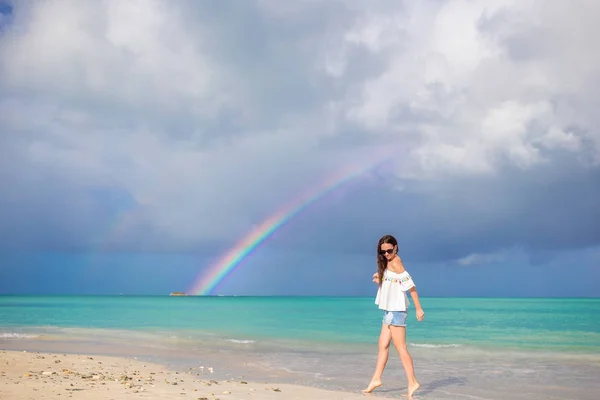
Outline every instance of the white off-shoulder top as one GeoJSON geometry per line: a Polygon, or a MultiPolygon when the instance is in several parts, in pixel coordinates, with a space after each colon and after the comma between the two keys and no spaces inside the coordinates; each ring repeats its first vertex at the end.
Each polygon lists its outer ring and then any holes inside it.
{"type": "Polygon", "coordinates": [[[406,270],[401,273],[396,273],[386,269],[383,277],[383,281],[377,292],[375,303],[380,309],[388,311],[405,311],[409,308],[410,303],[406,294],[406,291],[416,286],[410,275],[406,270]]]}

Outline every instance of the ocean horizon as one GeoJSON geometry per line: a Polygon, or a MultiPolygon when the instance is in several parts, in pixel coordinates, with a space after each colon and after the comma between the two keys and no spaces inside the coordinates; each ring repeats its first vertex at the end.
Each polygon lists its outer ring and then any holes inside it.
{"type": "MultiPolygon", "coordinates": [[[[237,297],[262,298],[272,298],[276,297],[285,298],[347,298],[366,299],[371,298],[374,300],[374,295],[283,295],[276,295],[218,294],[202,295],[188,294],[179,296],[170,294],[178,292],[176,291],[169,293],[140,294],[136,293],[125,294],[113,293],[83,294],[75,293],[38,294],[8,293],[0,293],[0,298],[3,297],[192,297],[196,298],[237,297]]],[[[508,300],[531,299],[585,299],[600,300],[599,296],[502,296],[434,296],[430,295],[426,296],[419,295],[419,299],[504,299],[508,300]]]]}
{"type": "MultiPolygon", "coordinates": [[[[211,365],[216,378],[246,377],[258,381],[274,380],[338,390],[358,391],[368,383],[374,368],[382,316],[371,296],[171,296],[167,295],[0,295],[0,348],[7,350],[74,352],[131,356],[181,369],[211,365]]],[[[430,398],[466,398],[474,396],[487,399],[505,398],[586,399],[600,394],[595,384],[600,372],[600,298],[533,298],[422,297],[421,302],[426,313],[424,322],[417,322],[412,305],[407,320],[407,342],[415,363],[416,372],[430,398]],[[512,391],[537,395],[521,397],[512,391]]],[[[402,388],[405,377],[396,352],[392,347],[385,376],[393,387],[402,388]]],[[[396,396],[398,392],[391,390],[383,395],[396,396]]]]}

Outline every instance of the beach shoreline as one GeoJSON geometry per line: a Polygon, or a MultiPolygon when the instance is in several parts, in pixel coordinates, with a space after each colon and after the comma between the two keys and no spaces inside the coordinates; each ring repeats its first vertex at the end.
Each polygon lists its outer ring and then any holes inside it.
{"type": "MultiPolygon", "coordinates": [[[[159,354],[152,356],[131,348],[126,352],[120,347],[82,345],[68,340],[61,343],[41,340],[27,341],[0,341],[0,399],[15,400],[81,398],[88,400],[135,398],[154,400],[171,399],[175,397],[208,400],[292,399],[355,400],[369,398],[381,399],[405,398],[406,388],[403,372],[392,358],[391,367],[384,377],[384,386],[369,395],[362,394],[357,386],[343,384],[336,387],[319,387],[309,381],[295,382],[278,370],[270,374],[257,367],[244,368],[244,373],[240,375],[242,359],[227,357],[219,365],[213,355],[207,357],[209,349],[191,355],[196,362],[175,362],[159,354]]],[[[479,398],[488,400],[513,399],[543,399],[596,400],[598,393],[591,381],[578,388],[545,379],[535,382],[544,366],[522,365],[513,372],[527,379],[529,383],[513,381],[514,387],[507,387],[504,369],[488,370],[484,375],[462,374],[425,364],[416,358],[421,386],[414,399],[465,399],[479,398]]]]}
{"type": "MultiPolygon", "coordinates": [[[[240,400],[253,399],[291,399],[356,400],[365,398],[364,394],[329,390],[305,386],[273,382],[269,383],[261,383],[242,379],[218,380],[212,379],[212,369],[209,365],[192,368],[185,372],[170,369],[163,365],[144,361],[128,357],[9,350],[0,350],[0,398],[10,400],[27,400],[34,398],[57,400],[68,398],[83,398],[90,400],[132,398],[140,398],[152,400],[170,399],[177,397],[207,400],[220,399],[240,400]]],[[[373,393],[370,398],[381,398],[373,393]]]]}
{"type": "MultiPolygon", "coordinates": [[[[176,397],[207,400],[294,399],[353,400],[369,398],[405,398],[406,386],[399,360],[395,360],[395,350],[391,349],[389,363],[384,378],[384,386],[366,396],[359,391],[364,387],[339,379],[340,375],[351,374],[348,367],[338,370],[338,376],[321,375],[327,364],[313,370],[320,378],[308,378],[302,373],[292,370],[293,360],[283,369],[279,367],[265,368],[236,354],[216,353],[209,348],[188,354],[185,361],[154,347],[154,355],[130,342],[127,347],[112,344],[96,345],[69,340],[20,340],[0,340],[0,399],[44,399],[85,398],[89,400],[133,398],[156,400],[176,397]]],[[[546,399],[595,400],[600,392],[594,388],[595,372],[600,370],[596,359],[584,369],[568,361],[557,369],[546,361],[534,364],[511,363],[510,369],[499,360],[483,365],[469,357],[468,364],[473,364],[470,371],[464,369],[467,365],[455,366],[448,360],[434,365],[418,356],[415,361],[421,386],[414,399],[473,399],[498,400],[508,398],[519,400],[546,399]],[[553,371],[550,375],[543,371],[549,369],[553,371]]],[[[372,364],[365,365],[364,380],[368,379],[372,364]]],[[[439,357],[448,358],[441,352],[439,357]]]]}

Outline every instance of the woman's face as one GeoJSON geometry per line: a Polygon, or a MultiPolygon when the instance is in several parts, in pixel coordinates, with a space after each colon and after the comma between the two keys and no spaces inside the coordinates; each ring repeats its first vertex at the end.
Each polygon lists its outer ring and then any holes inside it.
{"type": "Polygon", "coordinates": [[[380,254],[384,255],[387,259],[388,261],[393,259],[395,255],[395,246],[389,243],[382,243],[380,247],[380,254]]]}

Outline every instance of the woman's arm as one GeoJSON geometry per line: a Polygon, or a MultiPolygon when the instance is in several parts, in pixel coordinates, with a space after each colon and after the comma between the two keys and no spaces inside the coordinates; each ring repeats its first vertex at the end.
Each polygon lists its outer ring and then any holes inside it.
{"type": "Polygon", "coordinates": [[[422,321],[424,317],[424,312],[421,306],[419,298],[418,293],[415,286],[413,286],[409,291],[415,305],[416,311],[416,316],[418,321],[422,321]]]}
{"type": "Polygon", "coordinates": [[[379,277],[377,272],[375,272],[372,277],[372,281],[375,283],[379,284],[379,277]]]}

